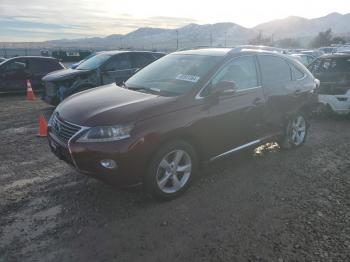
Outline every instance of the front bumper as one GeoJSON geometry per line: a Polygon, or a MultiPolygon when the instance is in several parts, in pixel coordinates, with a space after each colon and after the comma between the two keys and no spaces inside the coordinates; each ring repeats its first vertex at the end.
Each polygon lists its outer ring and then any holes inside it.
{"type": "Polygon", "coordinates": [[[49,126],[48,138],[51,151],[60,159],[64,161],[73,167],[79,172],[103,181],[109,183],[120,186],[129,186],[137,184],[141,182],[144,174],[146,172],[148,156],[145,149],[146,149],[142,139],[138,141],[133,142],[127,139],[108,143],[79,143],[73,138],[66,145],[61,141],[51,132],[49,126]],[[101,161],[106,159],[114,160],[117,164],[116,168],[110,169],[106,168],[101,165],[101,161]]]}

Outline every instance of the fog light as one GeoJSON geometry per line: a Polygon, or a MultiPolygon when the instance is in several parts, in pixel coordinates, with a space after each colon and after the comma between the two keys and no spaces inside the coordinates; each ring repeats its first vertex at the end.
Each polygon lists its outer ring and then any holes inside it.
{"type": "Polygon", "coordinates": [[[105,160],[101,160],[100,163],[102,167],[109,169],[115,169],[117,166],[116,162],[113,160],[107,159],[105,160]]]}

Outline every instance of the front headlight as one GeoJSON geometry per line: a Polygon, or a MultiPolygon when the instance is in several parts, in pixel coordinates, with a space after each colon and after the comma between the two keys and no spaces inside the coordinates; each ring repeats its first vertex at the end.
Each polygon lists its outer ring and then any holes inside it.
{"type": "Polygon", "coordinates": [[[90,128],[83,136],[78,139],[78,142],[98,142],[115,141],[125,139],[129,137],[130,137],[130,133],[133,127],[133,125],[121,125],[123,126],[117,125],[119,126],[103,126],[90,128]]]}
{"type": "Polygon", "coordinates": [[[52,122],[55,114],[56,114],[56,110],[54,110],[50,117],[48,122],[48,126],[52,126],[52,122]]]}

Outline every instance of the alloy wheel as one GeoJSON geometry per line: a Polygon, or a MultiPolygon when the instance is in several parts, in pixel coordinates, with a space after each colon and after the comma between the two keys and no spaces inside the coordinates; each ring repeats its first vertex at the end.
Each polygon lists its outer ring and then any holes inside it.
{"type": "Polygon", "coordinates": [[[156,177],[158,186],[161,191],[169,194],[177,192],[185,186],[189,179],[191,175],[192,169],[192,161],[190,155],[186,151],[182,150],[173,150],[165,155],[160,162],[158,166],[157,171],[156,177]]]}
{"type": "Polygon", "coordinates": [[[302,115],[298,115],[291,123],[290,130],[290,141],[292,142],[294,146],[298,146],[302,144],[304,141],[306,133],[306,122],[303,116],[302,115]]]}

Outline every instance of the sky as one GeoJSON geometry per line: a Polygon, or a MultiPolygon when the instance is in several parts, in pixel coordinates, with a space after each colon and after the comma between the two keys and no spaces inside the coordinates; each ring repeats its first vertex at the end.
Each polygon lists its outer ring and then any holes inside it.
{"type": "Polygon", "coordinates": [[[243,0],[239,1],[233,0],[198,1],[190,0],[175,0],[171,1],[163,0],[99,0],[0,0],[0,42],[19,42],[24,41],[28,42],[67,38],[80,38],[98,36],[104,36],[112,34],[124,34],[142,27],[177,28],[192,23],[205,24],[209,23],[228,22],[236,23],[245,27],[253,27],[258,24],[291,16],[299,16],[307,18],[314,18],[323,16],[333,12],[338,12],[342,14],[350,13],[350,0],[334,0],[330,1],[312,0],[243,0]]]}

